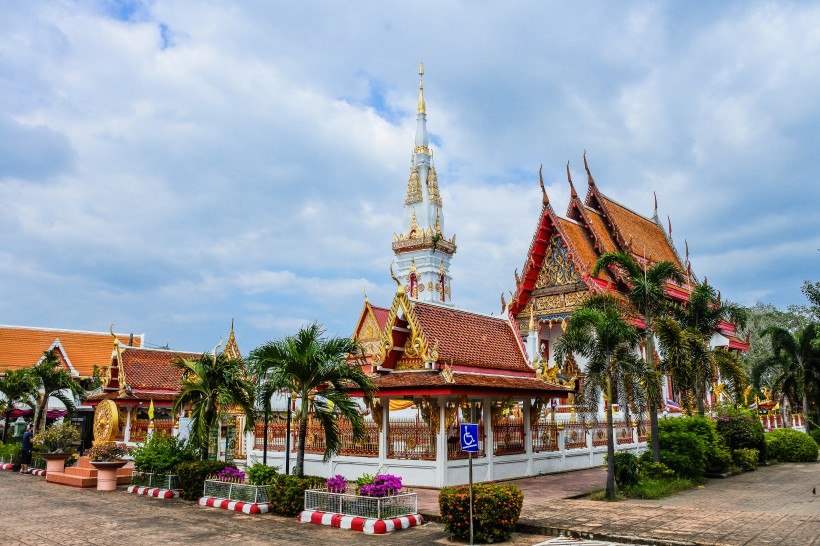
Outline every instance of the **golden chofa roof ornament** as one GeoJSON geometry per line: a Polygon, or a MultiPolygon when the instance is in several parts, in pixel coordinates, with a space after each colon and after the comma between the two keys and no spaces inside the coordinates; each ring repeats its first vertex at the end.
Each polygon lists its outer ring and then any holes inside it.
{"type": "Polygon", "coordinates": [[[390,275],[392,279],[396,282],[398,288],[397,289],[397,293],[402,294],[404,294],[404,288],[401,282],[396,276],[393,271],[392,262],[391,262],[389,270],[390,270],[390,275]]]}
{"type": "Polygon", "coordinates": [[[420,61],[419,68],[420,83],[419,86],[418,112],[420,114],[426,113],[426,109],[423,92],[423,78],[424,72],[423,61],[420,61]]]}

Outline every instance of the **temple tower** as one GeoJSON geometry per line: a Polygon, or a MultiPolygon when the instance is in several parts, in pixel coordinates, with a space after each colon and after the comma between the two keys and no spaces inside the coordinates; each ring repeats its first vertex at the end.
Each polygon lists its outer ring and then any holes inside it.
{"type": "Polygon", "coordinates": [[[417,115],[417,126],[404,205],[403,232],[395,235],[392,247],[396,257],[398,278],[411,298],[423,301],[451,305],[451,278],[448,272],[451,259],[456,250],[455,234],[449,240],[443,233],[443,207],[426,126],[426,109],[423,91],[423,64],[419,65],[420,82],[417,115]]]}

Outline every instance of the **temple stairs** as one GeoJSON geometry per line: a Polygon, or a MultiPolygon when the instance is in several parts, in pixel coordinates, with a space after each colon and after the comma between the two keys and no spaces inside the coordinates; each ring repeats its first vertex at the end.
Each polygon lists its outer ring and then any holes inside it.
{"type": "MultiPolygon", "coordinates": [[[[97,471],[92,465],[88,456],[84,456],[79,458],[77,466],[65,468],[64,472],[49,472],[46,476],[46,481],[52,483],[82,488],[97,487],[97,471]]],[[[117,470],[117,485],[129,485],[131,482],[131,478],[133,467],[133,462],[129,462],[126,466],[117,470]]]]}

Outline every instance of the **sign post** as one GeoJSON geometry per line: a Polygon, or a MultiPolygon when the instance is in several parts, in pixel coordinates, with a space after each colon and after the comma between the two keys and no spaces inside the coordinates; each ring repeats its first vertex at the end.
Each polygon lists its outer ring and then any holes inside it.
{"type": "Polygon", "coordinates": [[[460,426],[460,436],[461,450],[468,453],[469,499],[470,545],[473,545],[474,530],[473,523],[473,463],[472,459],[473,453],[478,452],[478,424],[468,423],[462,423],[460,426]]]}

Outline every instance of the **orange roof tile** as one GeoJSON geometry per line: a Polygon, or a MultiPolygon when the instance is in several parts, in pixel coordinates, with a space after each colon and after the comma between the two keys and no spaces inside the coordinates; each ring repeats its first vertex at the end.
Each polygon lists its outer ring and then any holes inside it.
{"type": "Polygon", "coordinates": [[[532,371],[528,365],[510,323],[506,320],[423,302],[414,302],[413,311],[428,342],[433,345],[438,341],[439,362],[450,364],[507,370],[532,371]]]}
{"type": "Polygon", "coordinates": [[[380,329],[383,329],[387,321],[388,316],[390,312],[390,309],[385,308],[372,305],[370,307],[376,320],[378,324],[380,329]]]}
{"type": "Polygon", "coordinates": [[[134,392],[156,390],[179,391],[181,386],[182,371],[170,364],[177,356],[189,360],[196,360],[202,357],[201,353],[182,352],[153,349],[142,349],[128,348],[122,351],[122,361],[125,372],[125,382],[134,392]]]}
{"type": "MultiPolygon", "coordinates": [[[[109,332],[91,332],[15,326],[0,326],[0,372],[9,369],[30,368],[37,364],[45,352],[54,346],[59,341],[68,362],[83,377],[92,377],[94,364],[100,368],[109,366],[113,349],[113,340],[109,332]]],[[[117,337],[121,344],[128,345],[130,334],[118,333],[117,337]]],[[[144,334],[134,336],[133,341],[136,347],[142,346],[144,334]]]]}
{"type": "Polygon", "coordinates": [[[609,229],[600,213],[597,211],[589,207],[585,207],[584,209],[585,217],[590,221],[590,228],[596,235],[598,237],[603,248],[600,249],[600,253],[614,252],[618,250],[618,248],[610,233],[609,229]]]}
{"type": "Polygon", "coordinates": [[[590,239],[581,226],[575,222],[563,218],[559,218],[562,230],[565,235],[571,242],[572,246],[579,255],[578,257],[580,261],[584,266],[581,274],[591,274],[591,271],[597,261],[598,255],[595,250],[590,239]]]}
{"type": "Polygon", "coordinates": [[[632,241],[633,247],[630,251],[637,256],[643,254],[645,244],[647,258],[653,262],[668,260],[680,267],[680,263],[663,230],[658,224],[636,213],[599,193],[605,213],[609,215],[611,221],[626,242],[632,241]]]}

